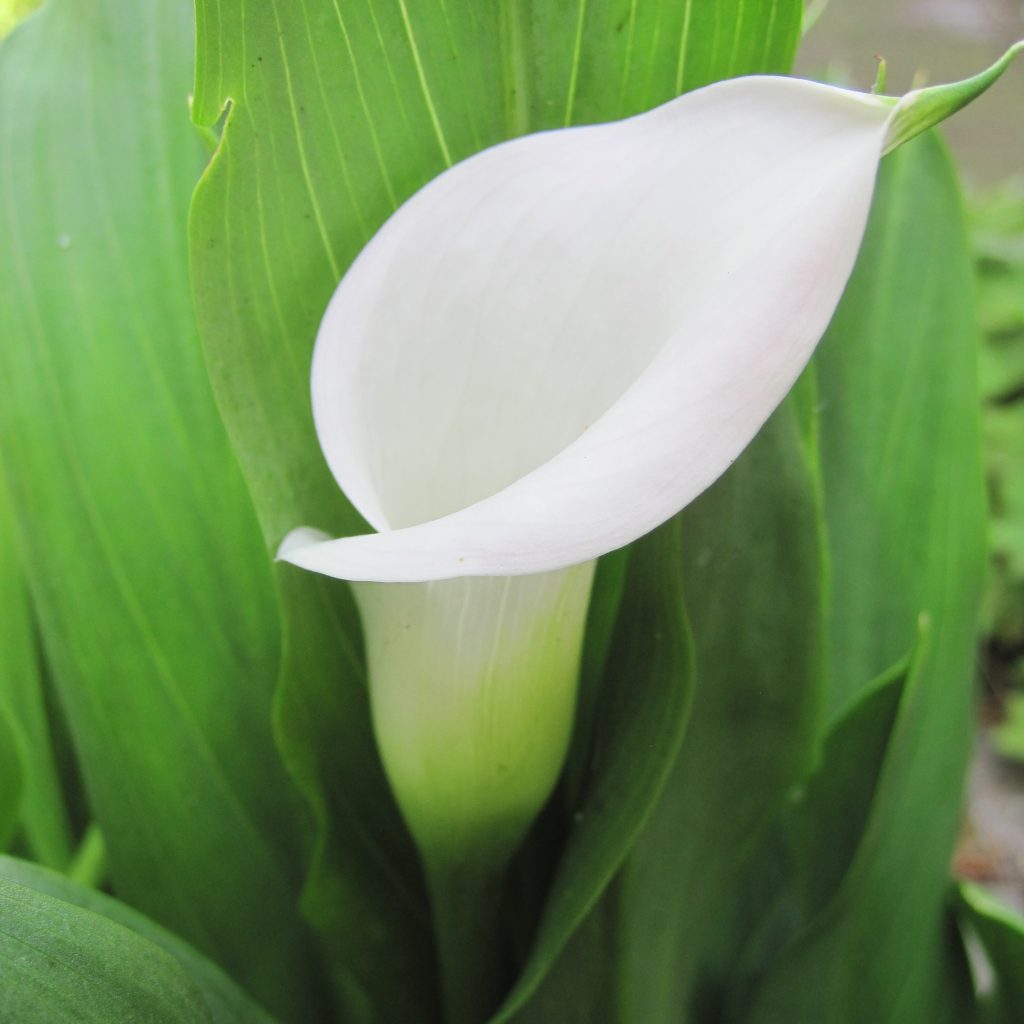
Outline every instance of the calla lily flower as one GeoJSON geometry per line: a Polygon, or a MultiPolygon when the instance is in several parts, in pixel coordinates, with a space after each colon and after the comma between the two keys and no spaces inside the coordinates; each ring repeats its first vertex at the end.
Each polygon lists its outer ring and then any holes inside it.
{"type": "Polygon", "coordinates": [[[291,533],[279,557],[311,571],[353,581],[367,636],[374,721],[388,774],[435,882],[476,862],[502,863],[554,785],[570,734],[578,661],[593,560],[637,539],[681,510],[729,467],[789,391],[828,325],[856,260],[881,155],[964,105],[999,76],[1013,52],[987,72],[959,85],[919,91],[898,100],[788,78],[750,77],[715,84],[621,122],[530,135],[489,149],[449,169],[401,206],[357,258],[332,297],[317,339],[311,375],[317,434],[336,482],[377,533],[335,540],[308,528],[291,533]]]}
{"type": "Polygon", "coordinates": [[[582,563],[636,540],[691,502],[731,464],[791,388],[824,332],[857,257],[880,157],[973,98],[1002,72],[1013,50],[997,66],[965,83],[912,92],[899,101],[789,78],[756,76],[720,82],[622,122],[534,134],[491,148],[446,171],[401,207],[357,258],[330,301],[317,341],[313,365],[313,408],[319,440],[338,485],[378,533],[336,540],[309,530],[290,535],[280,557],[304,568],[344,579],[402,582],[539,573],[582,563]]]}

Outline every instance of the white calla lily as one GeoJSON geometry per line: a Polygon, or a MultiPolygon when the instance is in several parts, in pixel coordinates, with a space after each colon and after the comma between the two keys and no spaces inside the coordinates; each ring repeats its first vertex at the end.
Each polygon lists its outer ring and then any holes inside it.
{"type": "Polygon", "coordinates": [[[730,465],[790,389],[828,324],[857,256],[880,156],[969,101],[1000,74],[1014,52],[968,83],[913,92],[899,101],[789,78],[749,77],[714,84],[623,122],[535,134],[494,147],[448,170],[416,194],[389,220],[352,265],[329,305],[318,336],[313,365],[313,406],[319,440],[337,482],[377,533],[335,540],[307,529],[288,537],[280,556],[302,568],[349,580],[403,582],[544,572],[584,562],[635,540],[687,505],[730,465]]]}
{"type": "Polygon", "coordinates": [[[719,83],[624,122],[538,134],[495,147],[449,170],[418,193],[387,223],[356,260],[328,306],[314,355],[313,400],[318,436],[336,480],[378,534],[287,547],[282,557],[308,569],[351,580],[401,581],[538,573],[584,562],[637,539],[685,506],[728,467],[789,390],[826,327],[854,263],[892,110],[891,101],[791,79],[747,78],[719,83]]]}
{"type": "Polygon", "coordinates": [[[555,784],[571,729],[578,660],[593,560],[642,536],[678,512],[727,469],[790,390],[827,326],[856,260],[881,155],[968,102],[1001,73],[1011,55],[969,83],[912,93],[900,101],[787,78],[753,77],[719,83],[622,122],[528,135],[488,150],[446,171],[401,207],[355,261],[330,302],[317,339],[311,384],[316,428],[326,459],[342,490],[378,533],[338,539],[304,528],[287,537],[279,557],[309,570],[353,581],[366,630],[374,721],[389,777],[427,863],[441,925],[442,962],[453,932],[475,935],[467,890],[483,892],[555,784]]]}

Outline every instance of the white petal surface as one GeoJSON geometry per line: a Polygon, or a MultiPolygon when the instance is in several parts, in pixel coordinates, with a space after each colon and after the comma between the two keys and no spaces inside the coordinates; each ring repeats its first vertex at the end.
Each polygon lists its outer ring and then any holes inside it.
{"type": "Polygon", "coordinates": [[[520,575],[581,563],[630,542],[666,520],[714,481],[737,456],[789,390],[824,331],[851,271],[863,232],[891,102],[792,79],[754,77],[719,83],[621,123],[528,136],[485,152],[439,176],[399,210],[353,264],[328,307],[317,342],[313,372],[314,412],[320,441],[335,478],[379,534],[333,541],[293,535],[280,557],[311,570],[353,580],[414,581],[469,575],[520,575]]]}

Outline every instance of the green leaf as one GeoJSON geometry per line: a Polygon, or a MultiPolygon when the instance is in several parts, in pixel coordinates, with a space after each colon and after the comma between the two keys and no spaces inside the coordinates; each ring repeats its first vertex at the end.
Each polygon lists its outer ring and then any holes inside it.
{"type": "Polygon", "coordinates": [[[601,689],[601,712],[590,740],[589,775],[578,802],[571,810],[572,829],[554,877],[531,953],[517,983],[491,1024],[509,1020],[524,1006],[572,935],[591,910],[621,864],[657,798],[685,731],[691,697],[692,653],[679,576],[679,522],[673,520],[633,546],[619,618],[601,689]]]}
{"type": "Polygon", "coordinates": [[[627,546],[600,558],[596,568],[589,601],[581,660],[578,698],[573,730],[574,737],[564,771],[565,798],[569,804],[578,804],[589,770],[589,755],[596,719],[601,709],[601,683],[606,667],[622,602],[631,549],[627,546]]]}
{"type": "Polygon", "coordinates": [[[0,710],[5,715],[8,757],[16,751],[21,787],[14,787],[12,776],[14,768],[0,770],[0,803],[11,799],[13,789],[19,788],[18,816],[24,841],[35,859],[52,867],[64,868],[70,860],[72,847],[70,826],[62,792],[43,690],[43,684],[27,591],[15,542],[15,525],[4,478],[0,474],[0,610],[0,710]]]}
{"type": "Polygon", "coordinates": [[[515,1024],[611,1024],[617,1020],[616,969],[618,950],[616,932],[617,926],[618,884],[614,878],[591,911],[575,930],[564,948],[550,967],[537,989],[523,1008],[511,1017],[515,1024]]]}
{"type": "Polygon", "coordinates": [[[301,903],[305,914],[325,938],[338,992],[354,1020],[415,1022],[436,1020],[439,1004],[429,918],[420,867],[383,775],[370,725],[358,621],[348,587],[283,564],[278,569],[279,594],[286,618],[282,681],[275,710],[279,745],[295,778],[312,805],[318,828],[309,875],[301,903]]]}
{"type": "Polygon", "coordinates": [[[832,566],[830,606],[830,705],[833,712],[854,698],[859,689],[905,655],[921,613],[926,611],[954,657],[936,686],[955,706],[967,706],[978,584],[983,564],[984,489],[982,485],[977,400],[977,350],[970,270],[960,194],[946,154],[935,137],[927,137],[884,159],[866,237],[856,268],[817,357],[821,410],[822,464],[832,566]]]}
{"type": "Polygon", "coordinates": [[[819,918],[835,897],[854,860],[873,807],[887,751],[907,682],[908,662],[904,661],[883,674],[841,715],[826,735],[814,770],[802,784],[793,788],[771,828],[764,834],[739,885],[739,898],[750,903],[747,935],[734,962],[723,1020],[747,1020],[742,1008],[752,988],[777,962],[779,957],[819,918]]]}
{"type": "Polygon", "coordinates": [[[0,1018],[20,1024],[50,1024],[67,1019],[89,1024],[212,1024],[213,1019],[203,998],[180,964],[162,949],[113,921],[0,877],[0,961],[4,982],[0,992],[0,1018]]]}
{"type": "Polygon", "coordinates": [[[733,468],[682,515],[684,545],[683,582],[695,643],[696,685],[693,711],[683,745],[661,799],[622,872],[620,898],[621,937],[619,995],[623,1021],[675,1022],[687,1011],[695,1021],[714,1018],[731,974],[731,962],[746,930],[739,880],[762,830],[777,811],[787,790],[806,773],[812,755],[822,694],[823,592],[823,533],[815,477],[804,448],[792,401],[777,412],[733,468]]]}
{"type": "Polygon", "coordinates": [[[272,1018],[249,998],[228,975],[186,943],[130,907],[94,890],[77,885],[60,875],[25,861],[0,856],[0,879],[10,882],[100,916],[128,929],[172,956],[183,968],[201,995],[210,1013],[212,1024],[272,1024],[272,1018]]]}
{"type": "MultiPolygon", "coordinates": [[[[910,837],[899,834],[900,849],[894,849],[892,835],[898,832],[901,792],[908,748],[920,734],[932,651],[930,628],[923,624],[922,639],[910,667],[899,664],[870,686],[838,721],[830,734],[821,763],[802,798],[781,823],[794,874],[753,946],[760,955],[762,973],[747,1006],[744,987],[738,989],[729,1018],[757,1024],[774,1024],[777,1020],[855,1022],[881,1020],[961,1023],[967,1019],[972,996],[969,974],[961,946],[944,910],[941,885],[938,901],[922,899],[912,881],[898,874],[914,862],[910,837]],[[876,929],[887,913],[902,926],[898,936],[915,935],[915,940],[892,938],[892,949],[876,929]],[[906,950],[905,942],[916,941],[919,946],[906,950]]],[[[749,949],[745,972],[751,973],[749,949]]]]}
{"type": "Polygon", "coordinates": [[[186,116],[194,30],[188,3],[102,1],[92,5],[56,1],[16,30],[0,49],[0,185],[7,200],[1,211],[0,319],[5,325],[0,375],[8,383],[0,412],[0,441],[35,606],[94,812],[109,846],[111,876],[117,893],[237,972],[267,1003],[304,1021],[314,1018],[311,965],[295,911],[293,796],[273,748],[269,713],[280,644],[269,571],[249,499],[212,400],[193,319],[187,275],[185,227],[189,194],[203,164],[203,149],[186,116]]]}
{"type": "MultiPolygon", "coordinates": [[[[566,5],[549,0],[507,0],[492,4],[455,0],[441,7],[397,1],[352,6],[322,0],[250,6],[238,0],[199,0],[197,77],[193,115],[198,124],[212,128],[231,101],[220,146],[194,197],[191,225],[193,283],[200,325],[218,401],[246,473],[271,551],[293,527],[308,523],[340,536],[364,528],[326,470],[312,427],[308,379],[313,339],[324,307],[346,267],[397,205],[451,163],[501,139],[544,127],[625,116],[720,77],[756,71],[783,71],[789,66],[799,29],[801,5],[793,0],[754,5],[738,0],[706,5],[659,0],[630,6],[611,0],[566,5]]],[[[280,746],[317,813],[321,837],[304,905],[329,938],[335,961],[353,965],[346,983],[354,1006],[373,1001],[383,1015],[413,1022],[435,1012],[426,993],[432,969],[420,876],[372,750],[356,623],[345,584],[304,578],[285,568],[279,575],[287,651],[278,714],[280,746]],[[409,980],[394,986],[396,972],[409,980]]],[[[524,985],[531,987],[598,891],[557,896],[566,903],[524,985]]],[[[621,852],[616,851],[589,880],[603,886],[621,852]]]]}
{"type": "Polygon", "coordinates": [[[793,857],[797,902],[801,918],[808,921],[834,898],[855,856],[868,823],[910,671],[909,661],[902,661],[872,683],[838,719],[825,740],[817,768],[784,818],[783,829],[793,857]]]}
{"type": "Polygon", "coordinates": [[[954,909],[963,928],[980,942],[994,975],[994,990],[984,996],[983,1003],[987,1012],[984,1020],[990,1024],[1015,1024],[1024,1005],[1024,917],[1000,903],[981,887],[970,883],[962,883],[958,888],[954,909]]]}
{"type": "Polygon", "coordinates": [[[22,746],[18,741],[15,727],[3,705],[0,703],[0,850],[6,850],[17,829],[23,796],[23,773],[21,751],[22,746]]]}
{"type": "Polygon", "coordinates": [[[944,151],[934,137],[923,137],[884,162],[866,238],[856,269],[817,358],[821,400],[822,469],[832,568],[829,613],[831,703],[834,708],[854,703],[868,681],[901,658],[920,621],[929,637],[900,706],[862,838],[834,896],[767,971],[739,1019],[748,1022],[931,1022],[960,1020],[966,986],[962,953],[950,937],[944,903],[950,857],[959,822],[962,783],[970,739],[973,645],[984,554],[984,507],[980,468],[972,290],[959,192],[944,151]]]}

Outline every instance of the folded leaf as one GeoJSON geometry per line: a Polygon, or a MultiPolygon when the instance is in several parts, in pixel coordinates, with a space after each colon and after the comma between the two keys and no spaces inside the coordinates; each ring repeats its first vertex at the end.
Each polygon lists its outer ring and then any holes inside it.
{"type": "Polygon", "coordinates": [[[671,522],[636,546],[631,555],[620,614],[602,685],[602,712],[589,739],[588,778],[569,814],[571,831],[559,862],[530,954],[517,982],[490,1024],[509,1021],[525,1004],[621,865],[661,790],[686,727],[692,693],[692,648],[679,579],[678,522],[671,522]]]}
{"type": "Polygon", "coordinates": [[[776,865],[760,873],[756,856],[760,834],[780,808],[788,790],[806,773],[816,744],[823,687],[823,527],[814,471],[801,441],[794,402],[787,401],[724,477],[682,514],[683,545],[682,580],[693,631],[696,663],[694,708],[679,755],[663,793],[622,872],[618,899],[619,927],[618,998],[624,1021],[675,1024],[683,1013],[694,1020],[714,1019],[734,978],[734,961],[750,927],[741,879],[746,871],[768,888],[776,865]]]}
{"type": "MultiPolygon", "coordinates": [[[[14,519],[4,479],[0,475],[0,606],[3,610],[0,620],[0,712],[6,712],[12,752],[16,748],[23,791],[18,802],[18,819],[26,846],[34,858],[51,867],[65,868],[71,856],[71,830],[60,782],[43,690],[43,682],[26,583],[16,548],[14,519]]],[[[0,803],[7,795],[6,790],[16,788],[13,778],[0,769],[0,803]]]]}

